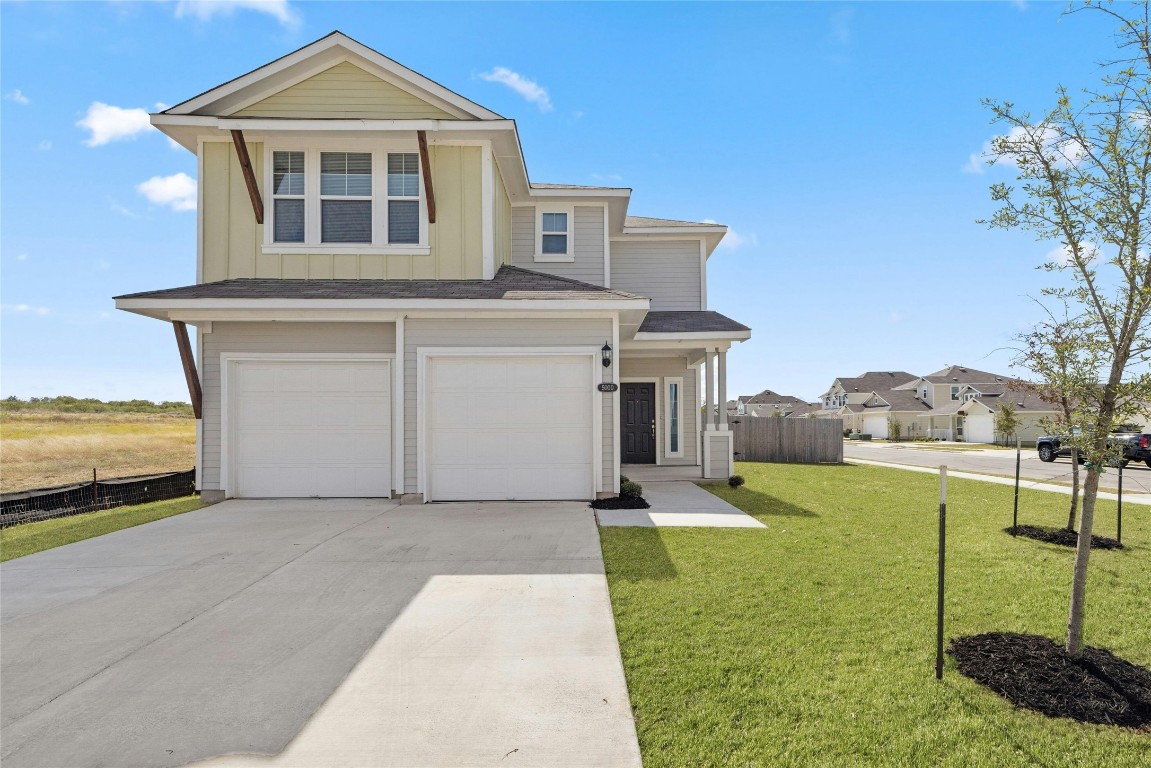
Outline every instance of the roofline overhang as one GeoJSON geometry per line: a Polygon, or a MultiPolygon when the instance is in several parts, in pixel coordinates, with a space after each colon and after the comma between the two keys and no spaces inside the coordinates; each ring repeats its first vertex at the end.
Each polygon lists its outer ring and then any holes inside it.
{"type": "Polygon", "coordinates": [[[673,333],[669,332],[637,332],[632,339],[637,342],[651,341],[670,342],[683,342],[695,344],[708,341],[727,341],[742,342],[751,338],[751,330],[746,331],[688,332],[673,333]]]}
{"type": "Polygon", "coordinates": [[[377,312],[434,311],[470,312],[474,311],[535,312],[646,312],[651,304],[647,298],[635,299],[585,300],[577,299],[545,300],[521,299],[240,299],[158,299],[125,297],[114,299],[117,309],[163,320],[199,318],[205,320],[219,319],[212,316],[230,312],[300,314],[303,321],[313,319],[311,315],[321,312],[377,312]]]}

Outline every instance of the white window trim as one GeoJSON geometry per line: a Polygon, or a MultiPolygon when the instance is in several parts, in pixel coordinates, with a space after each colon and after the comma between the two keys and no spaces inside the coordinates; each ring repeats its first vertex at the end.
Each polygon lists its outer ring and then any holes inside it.
{"type": "Polygon", "coordinates": [[[664,416],[665,426],[665,440],[664,453],[666,458],[684,458],[684,451],[685,435],[683,413],[684,391],[684,379],[680,377],[664,377],[664,403],[666,404],[664,416]],[[672,410],[671,385],[676,384],[678,388],[678,396],[676,400],[676,421],[678,425],[679,449],[674,452],[671,448],[671,424],[672,410]]]}
{"type": "Polygon", "coordinates": [[[538,205],[535,211],[535,250],[534,261],[540,263],[570,263],[575,261],[575,225],[574,206],[538,205]],[[567,250],[565,254],[544,254],[542,246],[543,232],[543,216],[547,213],[562,213],[567,215],[568,226],[567,237],[567,250]]]}
{"type": "Polygon", "coordinates": [[[303,151],[305,155],[305,243],[277,243],[274,239],[274,202],[266,212],[261,252],[267,254],[354,254],[431,255],[426,194],[421,168],[419,180],[420,232],[418,244],[387,244],[387,154],[392,153],[419,153],[419,147],[411,142],[346,139],[347,140],[316,142],[288,141],[266,142],[264,149],[264,188],[269,201],[274,200],[273,170],[273,153],[277,151],[303,151]],[[373,240],[372,244],[326,244],[321,242],[320,152],[372,152],[372,220],[373,240]]]}

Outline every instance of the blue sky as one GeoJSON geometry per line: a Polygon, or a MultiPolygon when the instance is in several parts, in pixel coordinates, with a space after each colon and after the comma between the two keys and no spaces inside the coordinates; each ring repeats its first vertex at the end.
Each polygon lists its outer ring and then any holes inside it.
{"type": "Polygon", "coordinates": [[[1110,53],[1110,24],[1087,13],[1061,19],[1065,3],[765,3],[423,4],[225,2],[0,3],[0,196],[0,396],[74,395],[113,398],[188,399],[170,325],[113,310],[112,295],[194,283],[194,157],[140,123],[139,110],[177,103],[337,29],[517,122],[533,181],[631,186],[631,214],[721,222],[733,230],[709,264],[710,307],[754,327],[754,338],[729,354],[729,395],[750,394],[765,388],[814,399],[837,377],[893,368],[922,374],[952,363],[1008,372],[1010,339],[1041,315],[1031,300],[1051,278],[1036,268],[1056,245],[974,223],[992,211],[987,186],[1011,173],[971,162],[996,131],[978,99],[997,96],[1038,111],[1051,105],[1057,83],[1077,89],[1098,82],[1097,63],[1110,53]]]}

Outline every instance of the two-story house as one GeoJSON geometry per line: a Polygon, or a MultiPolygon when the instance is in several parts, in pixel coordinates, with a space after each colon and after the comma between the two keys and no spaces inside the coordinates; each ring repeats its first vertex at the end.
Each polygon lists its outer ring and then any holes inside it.
{"type": "Polygon", "coordinates": [[[197,157],[199,184],[196,285],[117,296],[117,308],[173,323],[197,418],[197,477],[203,498],[301,496],[402,496],[407,501],[511,499],[587,499],[618,493],[621,464],[694,465],[703,477],[728,477],[733,467],[726,409],[726,350],[750,336],[749,328],[707,308],[707,263],[727,229],[722,225],[630,216],[630,189],[532,183],[514,123],[335,31],[299,50],[152,116],[152,124],[197,157]],[[195,327],[195,354],[185,326],[195,327]]]}

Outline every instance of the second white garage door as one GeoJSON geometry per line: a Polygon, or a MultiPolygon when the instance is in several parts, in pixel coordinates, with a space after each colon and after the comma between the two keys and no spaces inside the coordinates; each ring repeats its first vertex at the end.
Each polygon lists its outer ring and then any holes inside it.
{"type": "Polygon", "coordinates": [[[391,490],[391,402],[390,367],[387,361],[343,362],[329,361],[234,361],[229,368],[230,403],[228,419],[231,423],[229,450],[232,467],[230,497],[389,497],[391,490]]]}
{"type": "Polygon", "coordinates": [[[989,444],[994,442],[994,417],[990,414],[968,415],[964,421],[964,438],[966,442],[975,443],[985,443],[989,444]]]}
{"type": "Polygon", "coordinates": [[[593,369],[591,357],[544,355],[496,357],[430,357],[427,364],[426,435],[427,440],[426,495],[430,501],[473,500],[581,500],[594,498],[593,451],[593,369]]]}

